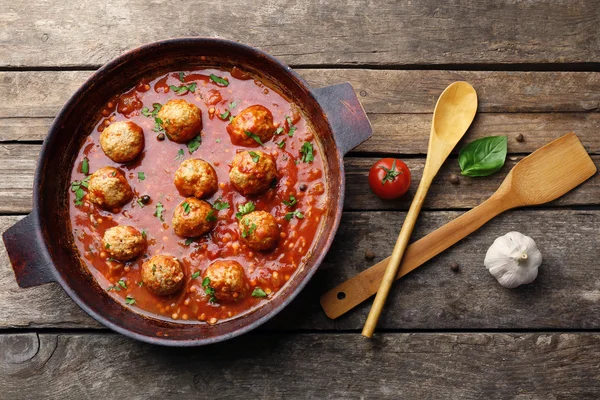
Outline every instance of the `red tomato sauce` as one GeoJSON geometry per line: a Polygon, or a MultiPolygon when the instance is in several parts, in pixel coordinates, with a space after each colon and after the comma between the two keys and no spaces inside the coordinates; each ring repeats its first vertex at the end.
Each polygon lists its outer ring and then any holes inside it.
{"type": "Polygon", "coordinates": [[[82,260],[98,283],[114,299],[139,312],[170,320],[215,323],[238,316],[269,301],[290,279],[308,257],[320,233],[327,200],[327,186],[321,148],[311,126],[292,103],[266,83],[234,68],[231,72],[218,70],[178,71],[145,81],[108,102],[100,112],[102,117],[81,148],[71,176],[71,181],[81,181],[101,167],[113,166],[121,170],[133,189],[134,199],[118,210],[104,211],[90,202],[86,193],[77,206],[75,191],[69,189],[70,217],[74,239],[82,260]],[[256,104],[266,106],[273,115],[275,126],[285,128],[259,149],[274,156],[278,170],[276,184],[264,195],[246,197],[237,192],[229,180],[229,165],[237,151],[250,149],[232,144],[226,128],[229,123],[226,113],[234,116],[247,107],[256,104]],[[218,221],[216,228],[208,234],[191,240],[177,236],[170,225],[174,209],[183,199],[174,184],[174,175],[181,162],[193,158],[200,158],[210,163],[216,170],[219,182],[219,191],[206,201],[212,204],[219,199],[229,204],[229,208],[217,211],[218,221]],[[162,104],[173,98],[181,98],[196,105],[202,112],[203,127],[200,147],[191,154],[186,144],[158,140],[154,117],[143,115],[142,110],[152,112],[154,102],[162,104]],[[235,302],[222,304],[211,302],[202,284],[202,274],[211,263],[219,259],[231,259],[239,262],[244,268],[251,289],[246,297],[235,302]],[[268,253],[250,250],[241,236],[236,215],[238,206],[252,200],[258,210],[267,211],[275,217],[281,229],[280,239],[276,248],[268,253]],[[131,120],[143,128],[146,148],[138,158],[127,164],[113,163],[102,151],[99,140],[100,132],[112,122],[131,120]],[[173,255],[182,262],[185,275],[184,288],[169,296],[156,296],[142,285],[141,264],[155,254],[173,255]],[[146,235],[148,244],[145,253],[128,263],[112,260],[103,247],[102,238],[107,229],[117,225],[131,225],[146,235]],[[313,162],[302,162],[300,150],[305,142],[313,143],[314,158],[313,162]],[[194,92],[175,93],[168,85],[180,86],[197,83],[194,92]],[[230,85],[224,87],[209,79],[210,74],[227,79],[230,85]],[[163,221],[154,214],[158,201],[164,206],[163,221]],[[258,287],[268,296],[256,298],[250,294],[258,287]],[[285,219],[286,214],[297,210],[304,216],[285,219]],[[299,201],[293,207],[283,204],[293,196],[299,201]],[[85,175],[82,170],[85,157],[89,164],[89,172],[85,175]],[[139,200],[145,194],[152,200],[144,206],[139,200]],[[290,137],[290,120],[295,130],[290,137]]]}

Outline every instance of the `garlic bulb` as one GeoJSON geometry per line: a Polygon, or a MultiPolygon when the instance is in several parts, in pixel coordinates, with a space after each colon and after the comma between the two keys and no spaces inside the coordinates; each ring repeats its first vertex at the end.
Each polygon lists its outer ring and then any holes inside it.
{"type": "Polygon", "coordinates": [[[509,288],[514,288],[520,285],[531,283],[538,276],[538,268],[542,262],[542,256],[533,239],[518,232],[510,232],[505,235],[497,238],[487,251],[484,263],[486,267],[502,286],[509,288]]]}

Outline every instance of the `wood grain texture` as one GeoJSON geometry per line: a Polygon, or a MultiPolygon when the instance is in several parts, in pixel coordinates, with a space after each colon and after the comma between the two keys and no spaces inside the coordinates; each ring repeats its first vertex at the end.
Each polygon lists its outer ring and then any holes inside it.
{"type": "MultiPolygon", "coordinates": [[[[321,87],[350,81],[368,113],[393,114],[431,113],[440,94],[451,82],[462,80],[471,83],[477,91],[479,100],[479,113],[524,112],[600,112],[600,72],[514,72],[492,71],[384,70],[352,69],[296,69],[313,87],[321,87]]],[[[54,117],[60,108],[81,84],[91,75],[91,71],[6,71],[0,73],[0,118],[31,117],[54,117]]]]}
{"type": "Polygon", "coordinates": [[[358,335],[332,334],[251,334],[212,346],[194,349],[168,349],[135,342],[113,334],[0,334],[0,347],[6,349],[0,356],[0,384],[6,397],[14,400],[37,398],[66,400],[112,398],[117,392],[133,399],[153,398],[172,399],[208,396],[213,399],[250,398],[269,399],[399,399],[578,399],[596,398],[600,392],[598,373],[600,354],[600,334],[540,333],[507,334],[503,333],[446,333],[434,335],[419,333],[391,333],[380,335],[377,340],[367,341],[358,335]]]}
{"type": "MultiPolygon", "coordinates": [[[[519,210],[508,212],[396,283],[393,287],[379,327],[385,329],[596,329],[600,326],[600,292],[596,275],[600,255],[598,225],[600,221],[600,211],[519,210]],[[511,290],[501,287],[483,266],[485,253],[495,238],[515,229],[534,238],[545,258],[538,277],[533,284],[511,290]],[[462,266],[459,273],[451,272],[449,266],[454,260],[462,266]]],[[[341,225],[333,245],[324,262],[309,284],[293,302],[262,329],[283,330],[328,329],[357,330],[362,327],[369,307],[369,301],[335,321],[327,319],[319,304],[319,296],[324,292],[389,255],[405,214],[397,212],[344,212],[341,225]],[[369,261],[365,259],[365,250],[374,251],[376,259],[369,261]]],[[[3,247],[0,252],[0,328],[39,327],[99,328],[98,324],[88,317],[54,284],[24,290],[18,288],[3,247]]],[[[457,212],[423,212],[412,238],[420,238],[461,214],[457,212]]],[[[13,224],[18,216],[0,217],[0,226],[2,230],[13,224]]]]}
{"type": "MultiPolygon", "coordinates": [[[[509,136],[509,153],[529,153],[572,130],[576,133],[590,154],[600,154],[600,113],[587,112],[589,113],[482,113],[477,115],[471,127],[459,145],[452,152],[457,155],[462,145],[476,139],[488,136],[509,136]],[[524,142],[517,142],[516,137],[522,133],[525,138],[524,142]]],[[[382,154],[395,153],[401,155],[425,155],[427,147],[432,115],[426,114],[372,114],[368,115],[373,128],[373,136],[357,148],[349,155],[358,154],[364,155],[369,153],[382,154]]],[[[49,117],[26,118],[0,118],[0,142],[39,142],[45,138],[53,119],[49,117]]]]}
{"type": "Polygon", "coordinates": [[[6,38],[0,47],[1,67],[44,66],[48,67],[97,66],[126,51],[144,43],[179,36],[216,36],[241,41],[258,47],[292,64],[380,65],[546,63],[600,62],[600,38],[596,34],[598,15],[597,3],[593,0],[528,2],[498,1],[489,0],[473,3],[466,3],[455,0],[442,3],[432,0],[415,2],[387,0],[375,2],[352,0],[336,2],[306,2],[275,0],[252,3],[236,0],[220,4],[187,0],[179,2],[175,9],[169,1],[113,0],[102,2],[83,0],[74,5],[67,0],[33,2],[5,2],[0,24],[0,36],[6,38]]]}
{"type": "MultiPolygon", "coordinates": [[[[460,185],[453,185],[448,180],[449,175],[453,173],[460,175],[460,169],[456,157],[451,157],[442,167],[431,188],[424,205],[424,209],[468,209],[476,206],[489,197],[498,187],[508,172],[523,156],[514,156],[510,155],[500,172],[486,178],[472,178],[460,176],[460,185]]],[[[0,173],[5,179],[0,180],[0,213],[27,213],[31,211],[34,174],[40,146],[28,144],[0,144],[0,173]]],[[[412,182],[407,195],[395,200],[382,200],[372,193],[368,183],[368,175],[370,167],[378,158],[347,157],[344,162],[346,171],[346,183],[345,210],[407,210],[421,178],[424,166],[424,157],[404,159],[411,172],[412,182]]],[[[559,206],[593,206],[600,205],[600,175],[597,174],[582,186],[549,204],[559,206]]],[[[600,154],[592,156],[596,165],[600,165],[600,154]]],[[[99,167],[92,164],[91,171],[99,167]]]]}

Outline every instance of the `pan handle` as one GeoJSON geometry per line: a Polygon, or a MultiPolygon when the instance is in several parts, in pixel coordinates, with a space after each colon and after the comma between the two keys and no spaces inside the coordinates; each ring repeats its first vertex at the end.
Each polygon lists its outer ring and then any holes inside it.
{"type": "Polygon", "coordinates": [[[18,285],[22,288],[26,288],[36,286],[55,281],[54,269],[52,262],[46,249],[37,217],[34,212],[19,221],[3,233],[3,239],[18,285]]]}
{"type": "Polygon", "coordinates": [[[323,110],[331,126],[336,144],[342,156],[372,136],[372,127],[363,108],[350,83],[344,83],[313,90],[312,93],[323,110]]]}

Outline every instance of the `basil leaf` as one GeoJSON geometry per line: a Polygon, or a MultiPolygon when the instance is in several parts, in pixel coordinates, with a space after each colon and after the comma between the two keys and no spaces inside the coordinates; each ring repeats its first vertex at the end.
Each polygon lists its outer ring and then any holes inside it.
{"type": "Polygon", "coordinates": [[[501,169],[505,162],[507,151],[507,136],[492,136],[473,141],[462,148],[459,154],[459,164],[463,175],[472,177],[485,176],[491,175],[501,169]]]}
{"type": "Polygon", "coordinates": [[[229,84],[228,80],[221,78],[213,74],[209,74],[211,75],[209,76],[212,81],[220,85],[224,86],[228,86],[229,84]]]}

